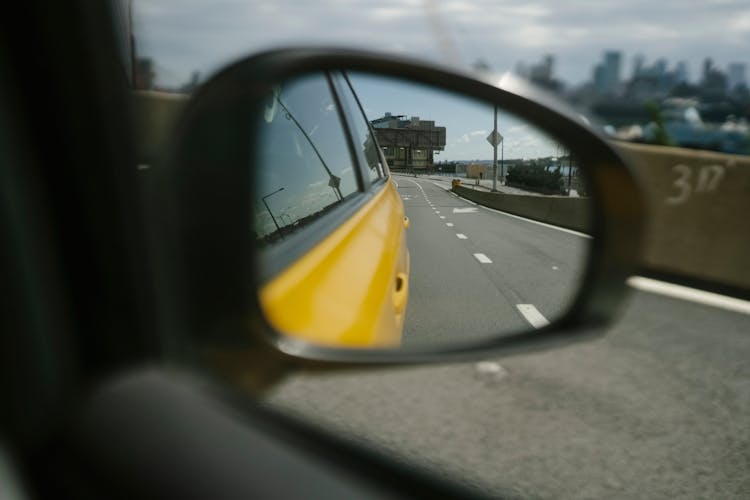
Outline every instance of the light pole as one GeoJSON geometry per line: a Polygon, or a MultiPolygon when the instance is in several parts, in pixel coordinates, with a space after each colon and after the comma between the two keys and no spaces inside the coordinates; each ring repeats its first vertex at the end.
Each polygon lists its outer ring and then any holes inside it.
{"type": "Polygon", "coordinates": [[[497,146],[496,139],[494,134],[497,134],[497,106],[494,106],[494,120],[493,137],[493,141],[495,141],[493,145],[493,175],[492,190],[493,192],[497,191],[497,146]]]}
{"type": "Polygon", "coordinates": [[[282,187],[262,197],[262,201],[264,205],[271,217],[275,225],[280,236],[283,238],[280,227],[277,222],[270,209],[267,203],[266,202],[266,198],[267,198],[285,189],[286,188],[282,187]]]}

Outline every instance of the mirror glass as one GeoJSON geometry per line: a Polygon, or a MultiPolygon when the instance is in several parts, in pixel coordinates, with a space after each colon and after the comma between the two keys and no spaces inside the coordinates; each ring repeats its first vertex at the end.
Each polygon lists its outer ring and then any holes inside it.
{"type": "Polygon", "coordinates": [[[326,347],[413,349],[445,348],[538,329],[566,313],[580,287],[590,245],[590,202],[583,169],[567,145],[523,118],[492,103],[408,81],[366,73],[338,71],[306,74],[277,84],[258,112],[251,159],[255,194],[251,208],[258,251],[259,301],[270,324],[284,335],[326,347]]]}

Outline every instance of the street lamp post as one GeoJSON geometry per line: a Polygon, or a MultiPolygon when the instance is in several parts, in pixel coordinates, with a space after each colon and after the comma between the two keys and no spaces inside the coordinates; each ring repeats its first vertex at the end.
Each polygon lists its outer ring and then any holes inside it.
{"type": "MultiPolygon", "coordinates": [[[[497,145],[496,142],[493,146],[493,173],[492,190],[493,192],[497,191],[497,145]]],[[[494,106],[494,124],[493,133],[497,135],[497,106],[494,106]]]]}
{"type": "Polygon", "coordinates": [[[275,218],[267,203],[265,199],[285,189],[286,188],[282,187],[277,190],[270,193],[262,197],[262,201],[264,205],[271,217],[275,225],[280,236],[283,238],[280,227],[275,218]]]}

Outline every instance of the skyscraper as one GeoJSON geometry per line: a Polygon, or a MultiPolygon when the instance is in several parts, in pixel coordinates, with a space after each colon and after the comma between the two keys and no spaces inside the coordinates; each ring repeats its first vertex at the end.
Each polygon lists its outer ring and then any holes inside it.
{"type": "Polygon", "coordinates": [[[681,61],[677,63],[675,71],[675,83],[684,83],[688,81],[688,69],[686,61],[681,61]]]}
{"type": "Polygon", "coordinates": [[[731,63],[728,68],[728,82],[730,91],[740,85],[746,85],[746,65],[742,63],[731,63]]]}
{"type": "Polygon", "coordinates": [[[607,51],[604,55],[604,61],[595,67],[593,78],[595,87],[599,92],[607,94],[615,93],[618,90],[620,82],[620,71],[622,56],[621,52],[617,51],[607,51]]]}

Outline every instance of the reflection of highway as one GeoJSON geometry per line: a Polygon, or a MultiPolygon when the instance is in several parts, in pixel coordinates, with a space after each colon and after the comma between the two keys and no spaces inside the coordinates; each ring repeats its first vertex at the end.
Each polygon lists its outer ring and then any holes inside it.
{"type": "Polygon", "coordinates": [[[404,345],[432,345],[438,342],[455,342],[528,328],[529,324],[539,326],[558,317],[563,312],[578,284],[590,240],[584,235],[539,224],[490,210],[459,198],[446,190],[449,184],[429,179],[394,176],[411,223],[407,234],[411,258],[410,295],[404,333],[404,345]]]}

